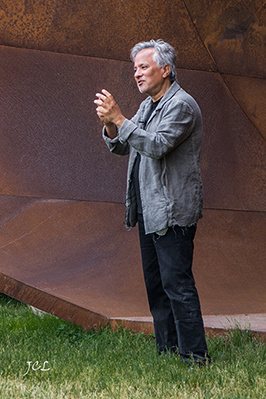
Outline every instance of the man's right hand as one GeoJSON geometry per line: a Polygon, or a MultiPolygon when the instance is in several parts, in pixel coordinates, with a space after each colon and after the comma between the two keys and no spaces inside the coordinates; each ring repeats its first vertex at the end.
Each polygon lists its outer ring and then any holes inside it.
{"type": "Polygon", "coordinates": [[[97,106],[96,110],[97,114],[100,119],[105,125],[107,133],[110,138],[114,138],[117,134],[116,125],[119,129],[121,127],[125,119],[125,118],[122,114],[120,109],[113,97],[107,90],[103,89],[101,93],[96,93],[97,99],[93,101],[97,106]]]}

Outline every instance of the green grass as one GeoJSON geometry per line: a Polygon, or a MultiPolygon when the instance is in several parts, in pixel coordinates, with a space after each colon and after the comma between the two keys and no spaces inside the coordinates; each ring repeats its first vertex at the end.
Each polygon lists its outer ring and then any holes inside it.
{"type": "Polygon", "coordinates": [[[0,398],[9,399],[29,398],[66,399],[101,398],[127,399],[146,398],[214,399],[218,398],[233,399],[266,399],[266,344],[257,337],[252,337],[250,331],[241,331],[237,329],[223,336],[208,338],[209,350],[213,360],[212,365],[205,368],[189,367],[181,362],[177,355],[159,356],[156,351],[154,337],[136,334],[124,329],[113,331],[109,328],[83,332],[82,328],[48,315],[39,316],[34,314],[28,306],[2,295],[0,299],[0,398]],[[28,361],[36,370],[28,369],[28,361]]]}

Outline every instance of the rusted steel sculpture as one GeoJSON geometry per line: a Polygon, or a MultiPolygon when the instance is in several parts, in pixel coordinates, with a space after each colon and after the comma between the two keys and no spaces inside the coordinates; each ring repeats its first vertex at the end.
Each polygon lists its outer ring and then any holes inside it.
{"type": "Polygon", "coordinates": [[[266,0],[226,0],[222,2],[202,0],[162,0],[151,4],[145,0],[136,1],[106,0],[96,3],[90,0],[11,1],[3,0],[0,6],[0,227],[0,291],[53,314],[88,328],[111,319],[117,320],[126,319],[133,329],[151,331],[152,323],[144,323],[149,314],[144,286],[136,231],[126,231],[123,225],[126,170],[127,160],[111,156],[102,142],[93,100],[96,92],[105,86],[119,99],[124,114],[131,117],[142,99],[136,89],[128,54],[131,47],[138,41],[161,37],[178,49],[178,73],[180,84],[196,98],[202,109],[205,124],[202,163],[205,215],[199,224],[196,241],[194,271],[204,314],[264,313],[266,303],[266,252],[265,247],[266,227],[266,68],[266,0]]]}

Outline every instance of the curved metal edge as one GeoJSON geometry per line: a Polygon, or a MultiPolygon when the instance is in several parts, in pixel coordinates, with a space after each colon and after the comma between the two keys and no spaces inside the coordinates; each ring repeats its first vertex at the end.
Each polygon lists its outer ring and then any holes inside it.
{"type": "MultiPolygon", "coordinates": [[[[108,325],[115,331],[122,327],[130,330],[135,333],[141,333],[145,335],[150,335],[154,334],[154,328],[152,320],[152,317],[130,318],[108,318],[107,316],[101,315],[71,303],[48,293],[44,292],[17,280],[2,273],[0,273],[0,292],[50,314],[57,317],[83,327],[84,331],[90,329],[96,329],[108,325]]],[[[216,335],[222,335],[228,332],[228,328],[214,327],[209,327],[205,324],[205,333],[212,337],[216,335]]],[[[256,329],[251,329],[252,336],[257,336],[259,335],[262,340],[266,341],[266,331],[256,331],[256,329]]]]}
{"type": "Polygon", "coordinates": [[[107,325],[109,321],[108,317],[104,315],[98,314],[87,309],[81,307],[72,303],[31,286],[19,281],[0,272],[0,292],[20,301],[52,315],[80,326],[85,330],[88,329],[92,329],[107,325]]]}

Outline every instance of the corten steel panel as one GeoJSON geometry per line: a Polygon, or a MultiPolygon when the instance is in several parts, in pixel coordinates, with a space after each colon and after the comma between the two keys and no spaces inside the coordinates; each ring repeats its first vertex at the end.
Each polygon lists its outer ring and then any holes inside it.
{"type": "Polygon", "coordinates": [[[188,9],[198,34],[216,65],[219,72],[228,74],[243,75],[266,78],[266,72],[265,68],[266,54],[265,40],[266,32],[266,5],[265,0],[225,0],[221,1],[211,0],[185,0],[188,9]]]}
{"type": "Polygon", "coordinates": [[[0,127],[1,131],[0,142],[0,181],[1,193],[44,197],[69,198],[123,202],[125,197],[126,165],[127,161],[126,157],[116,157],[108,152],[101,138],[102,125],[99,121],[95,111],[94,95],[104,87],[114,93],[120,100],[120,104],[126,114],[132,116],[138,107],[140,95],[133,80],[131,63],[103,60],[10,48],[0,48],[0,80],[1,84],[0,103],[0,127]]]}
{"type": "Polygon", "coordinates": [[[266,95],[266,79],[243,77],[242,76],[224,75],[224,80],[235,99],[245,113],[254,125],[258,131],[264,138],[266,141],[266,107],[265,103],[266,95]]]}
{"type": "MultiPolygon", "coordinates": [[[[23,195],[40,197],[90,200],[116,202],[124,202],[127,159],[110,154],[101,138],[101,125],[98,121],[93,103],[95,92],[104,87],[113,92],[125,115],[130,117],[136,110],[139,102],[145,98],[138,93],[132,75],[132,64],[123,62],[103,60],[28,50],[2,48],[0,67],[1,71],[0,116],[1,139],[0,154],[1,192],[5,194],[23,195]]],[[[266,143],[217,74],[177,69],[180,84],[197,99],[202,109],[204,121],[204,138],[202,156],[205,207],[212,208],[266,211],[265,165],[266,143]]],[[[244,78],[249,81],[250,93],[258,87],[256,79],[244,78]]],[[[259,96],[258,101],[263,102],[259,96]]]]}
{"type": "Polygon", "coordinates": [[[80,0],[76,1],[51,0],[47,2],[37,1],[31,3],[20,0],[16,0],[12,3],[7,0],[1,2],[0,18],[1,16],[0,44],[11,46],[124,60],[128,60],[128,50],[138,41],[162,37],[173,44],[179,51],[178,67],[206,70],[218,70],[223,73],[246,75],[265,77],[265,60],[266,56],[264,41],[266,29],[265,23],[266,9],[264,0],[255,1],[251,0],[226,0],[222,2],[205,0],[201,1],[193,0],[164,0],[151,4],[146,0],[141,0],[137,3],[132,0],[125,2],[121,0],[106,0],[96,3],[90,0],[84,1],[80,0]]]}
{"type": "MultiPolygon", "coordinates": [[[[56,316],[81,326],[85,329],[97,328],[100,326],[106,325],[109,321],[107,317],[103,315],[95,313],[89,310],[57,297],[17,280],[0,272],[0,291],[5,294],[17,299],[47,313],[50,313],[56,316]]],[[[143,330],[149,331],[145,325],[143,330]]]]}
{"type": "Polygon", "coordinates": [[[266,297],[265,283],[266,279],[266,269],[265,230],[266,212],[251,212],[220,210],[205,210],[204,218],[199,222],[195,243],[194,272],[200,295],[204,314],[228,314],[265,313],[266,297]]]}
{"type": "Polygon", "coordinates": [[[140,251],[138,245],[137,231],[126,230],[123,223],[124,217],[124,206],[120,204],[101,203],[84,201],[34,200],[30,206],[24,207],[24,212],[18,212],[0,227],[0,272],[29,286],[100,314],[110,316],[127,316],[128,312],[133,316],[146,316],[148,308],[141,269],[140,251]]]}
{"type": "Polygon", "coordinates": [[[151,2],[146,0],[135,1],[131,0],[102,0],[98,2],[90,0],[58,0],[26,2],[22,0],[2,0],[1,4],[0,17],[1,17],[0,44],[10,46],[81,55],[122,60],[129,60],[129,49],[139,41],[162,37],[178,49],[179,53],[178,67],[209,70],[217,70],[194,26],[183,0],[163,0],[151,2]]]}
{"type": "MultiPolygon", "coordinates": [[[[262,134],[254,125],[249,117],[240,106],[220,76],[216,74],[196,71],[178,70],[179,79],[183,87],[187,89],[197,100],[202,110],[204,125],[203,145],[201,166],[202,170],[204,193],[204,207],[221,209],[261,211],[266,211],[266,142],[262,134]]],[[[258,88],[257,79],[249,78],[242,78],[249,86],[249,91],[242,98],[243,104],[248,96],[253,94],[254,103],[252,109],[258,109],[257,115],[265,117],[262,110],[263,90],[261,90],[261,96],[256,97],[254,94],[258,88]]],[[[228,77],[231,87],[234,77],[228,77]]],[[[234,91],[238,93],[238,87],[234,91]]],[[[256,119],[255,113],[252,119],[256,119]]],[[[262,132],[266,131],[264,126],[262,132]]]]}
{"type": "Polygon", "coordinates": [[[0,226],[3,226],[8,220],[21,213],[29,206],[35,201],[34,199],[25,197],[21,197],[4,195],[0,195],[0,226]]]}
{"type": "MultiPolygon", "coordinates": [[[[77,201],[36,200],[8,220],[0,229],[0,290],[41,309],[81,325],[86,328],[95,324],[104,323],[110,318],[138,319],[140,323],[134,324],[134,329],[140,330],[143,326],[143,318],[150,317],[142,275],[137,230],[126,231],[121,222],[124,207],[120,204],[112,204],[77,201]]],[[[264,213],[240,212],[209,210],[199,224],[195,244],[194,272],[204,314],[228,314],[263,313],[266,305],[265,279],[266,275],[265,265],[266,257],[264,248],[265,238],[261,233],[265,227],[266,218],[264,213]]]]}

